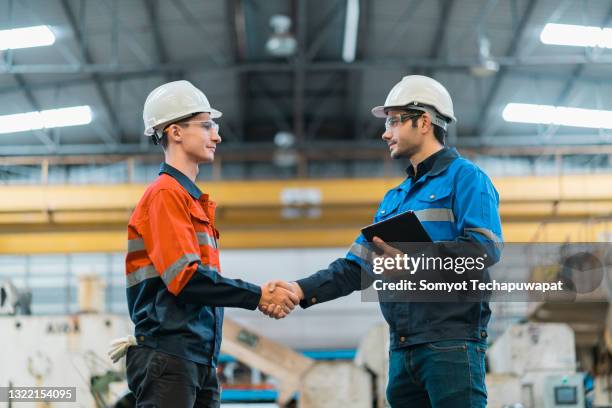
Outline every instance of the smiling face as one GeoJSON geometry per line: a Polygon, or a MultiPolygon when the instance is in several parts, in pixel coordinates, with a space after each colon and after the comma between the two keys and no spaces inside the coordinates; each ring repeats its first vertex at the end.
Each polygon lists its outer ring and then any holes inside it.
{"type": "Polygon", "coordinates": [[[222,141],[217,129],[211,121],[209,113],[200,113],[182,122],[171,125],[167,128],[167,134],[170,141],[171,148],[180,148],[188,159],[197,163],[209,163],[214,161],[214,157],[217,144],[222,141]]]}

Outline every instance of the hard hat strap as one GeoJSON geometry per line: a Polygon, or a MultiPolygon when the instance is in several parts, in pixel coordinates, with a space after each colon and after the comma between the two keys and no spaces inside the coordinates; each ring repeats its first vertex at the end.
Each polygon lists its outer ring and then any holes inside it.
{"type": "Polygon", "coordinates": [[[446,119],[439,114],[438,114],[436,110],[428,106],[417,104],[412,103],[405,106],[406,109],[415,110],[429,113],[432,123],[437,126],[441,128],[445,131],[447,131],[448,123],[446,119]]]}
{"type": "Polygon", "coordinates": [[[157,130],[154,130],[153,136],[152,134],[151,137],[154,144],[155,145],[159,145],[161,141],[163,134],[163,130],[160,136],[160,133],[159,135],[157,130]]]}
{"type": "Polygon", "coordinates": [[[173,124],[178,124],[181,122],[185,121],[190,118],[197,115],[203,112],[195,112],[176,118],[169,122],[161,124],[153,128],[153,133],[152,137],[155,145],[159,144],[163,136],[164,132],[166,128],[173,124]]]}

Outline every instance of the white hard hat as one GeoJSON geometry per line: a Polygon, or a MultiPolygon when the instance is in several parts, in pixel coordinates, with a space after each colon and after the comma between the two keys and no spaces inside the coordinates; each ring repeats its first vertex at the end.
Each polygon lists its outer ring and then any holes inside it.
{"type": "Polygon", "coordinates": [[[420,75],[410,75],[405,77],[392,88],[387,97],[383,106],[376,106],[371,111],[374,116],[381,118],[386,118],[386,110],[393,108],[407,108],[429,112],[432,117],[432,122],[437,125],[446,129],[448,122],[455,121],[452,99],[444,86],[432,78],[420,75]],[[431,111],[428,107],[435,108],[436,113],[431,111]]]}
{"type": "Polygon", "coordinates": [[[202,112],[209,113],[212,119],[222,117],[222,112],[212,108],[205,94],[188,81],[184,80],[180,80],[164,84],[154,89],[148,96],[145,102],[143,112],[143,119],[145,128],[144,134],[151,137],[157,130],[161,130],[165,125],[187,117],[193,114],[202,112]]]}

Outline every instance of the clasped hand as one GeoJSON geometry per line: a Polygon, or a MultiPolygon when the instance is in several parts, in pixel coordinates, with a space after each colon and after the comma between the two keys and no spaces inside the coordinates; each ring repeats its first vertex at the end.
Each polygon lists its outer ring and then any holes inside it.
{"type": "Polygon", "coordinates": [[[263,285],[262,290],[262,294],[258,308],[263,313],[271,318],[280,319],[288,316],[304,297],[302,290],[296,282],[289,282],[279,280],[275,281],[270,281],[263,285]]]}
{"type": "MultiPolygon", "coordinates": [[[[272,318],[281,319],[289,315],[304,297],[304,293],[298,283],[294,282],[288,282],[280,280],[270,281],[263,285],[262,290],[262,295],[258,307],[261,312],[272,318]]],[[[375,236],[373,242],[379,249],[383,251],[384,256],[393,256],[400,252],[383,241],[375,236]]]]}

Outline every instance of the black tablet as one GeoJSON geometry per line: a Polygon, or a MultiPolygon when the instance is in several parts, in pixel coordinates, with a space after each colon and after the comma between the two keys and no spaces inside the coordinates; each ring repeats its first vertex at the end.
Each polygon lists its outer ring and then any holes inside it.
{"type": "Polygon", "coordinates": [[[372,242],[374,236],[377,236],[387,243],[425,242],[433,242],[430,237],[413,211],[408,211],[373,224],[360,229],[367,241],[372,242]]]}

